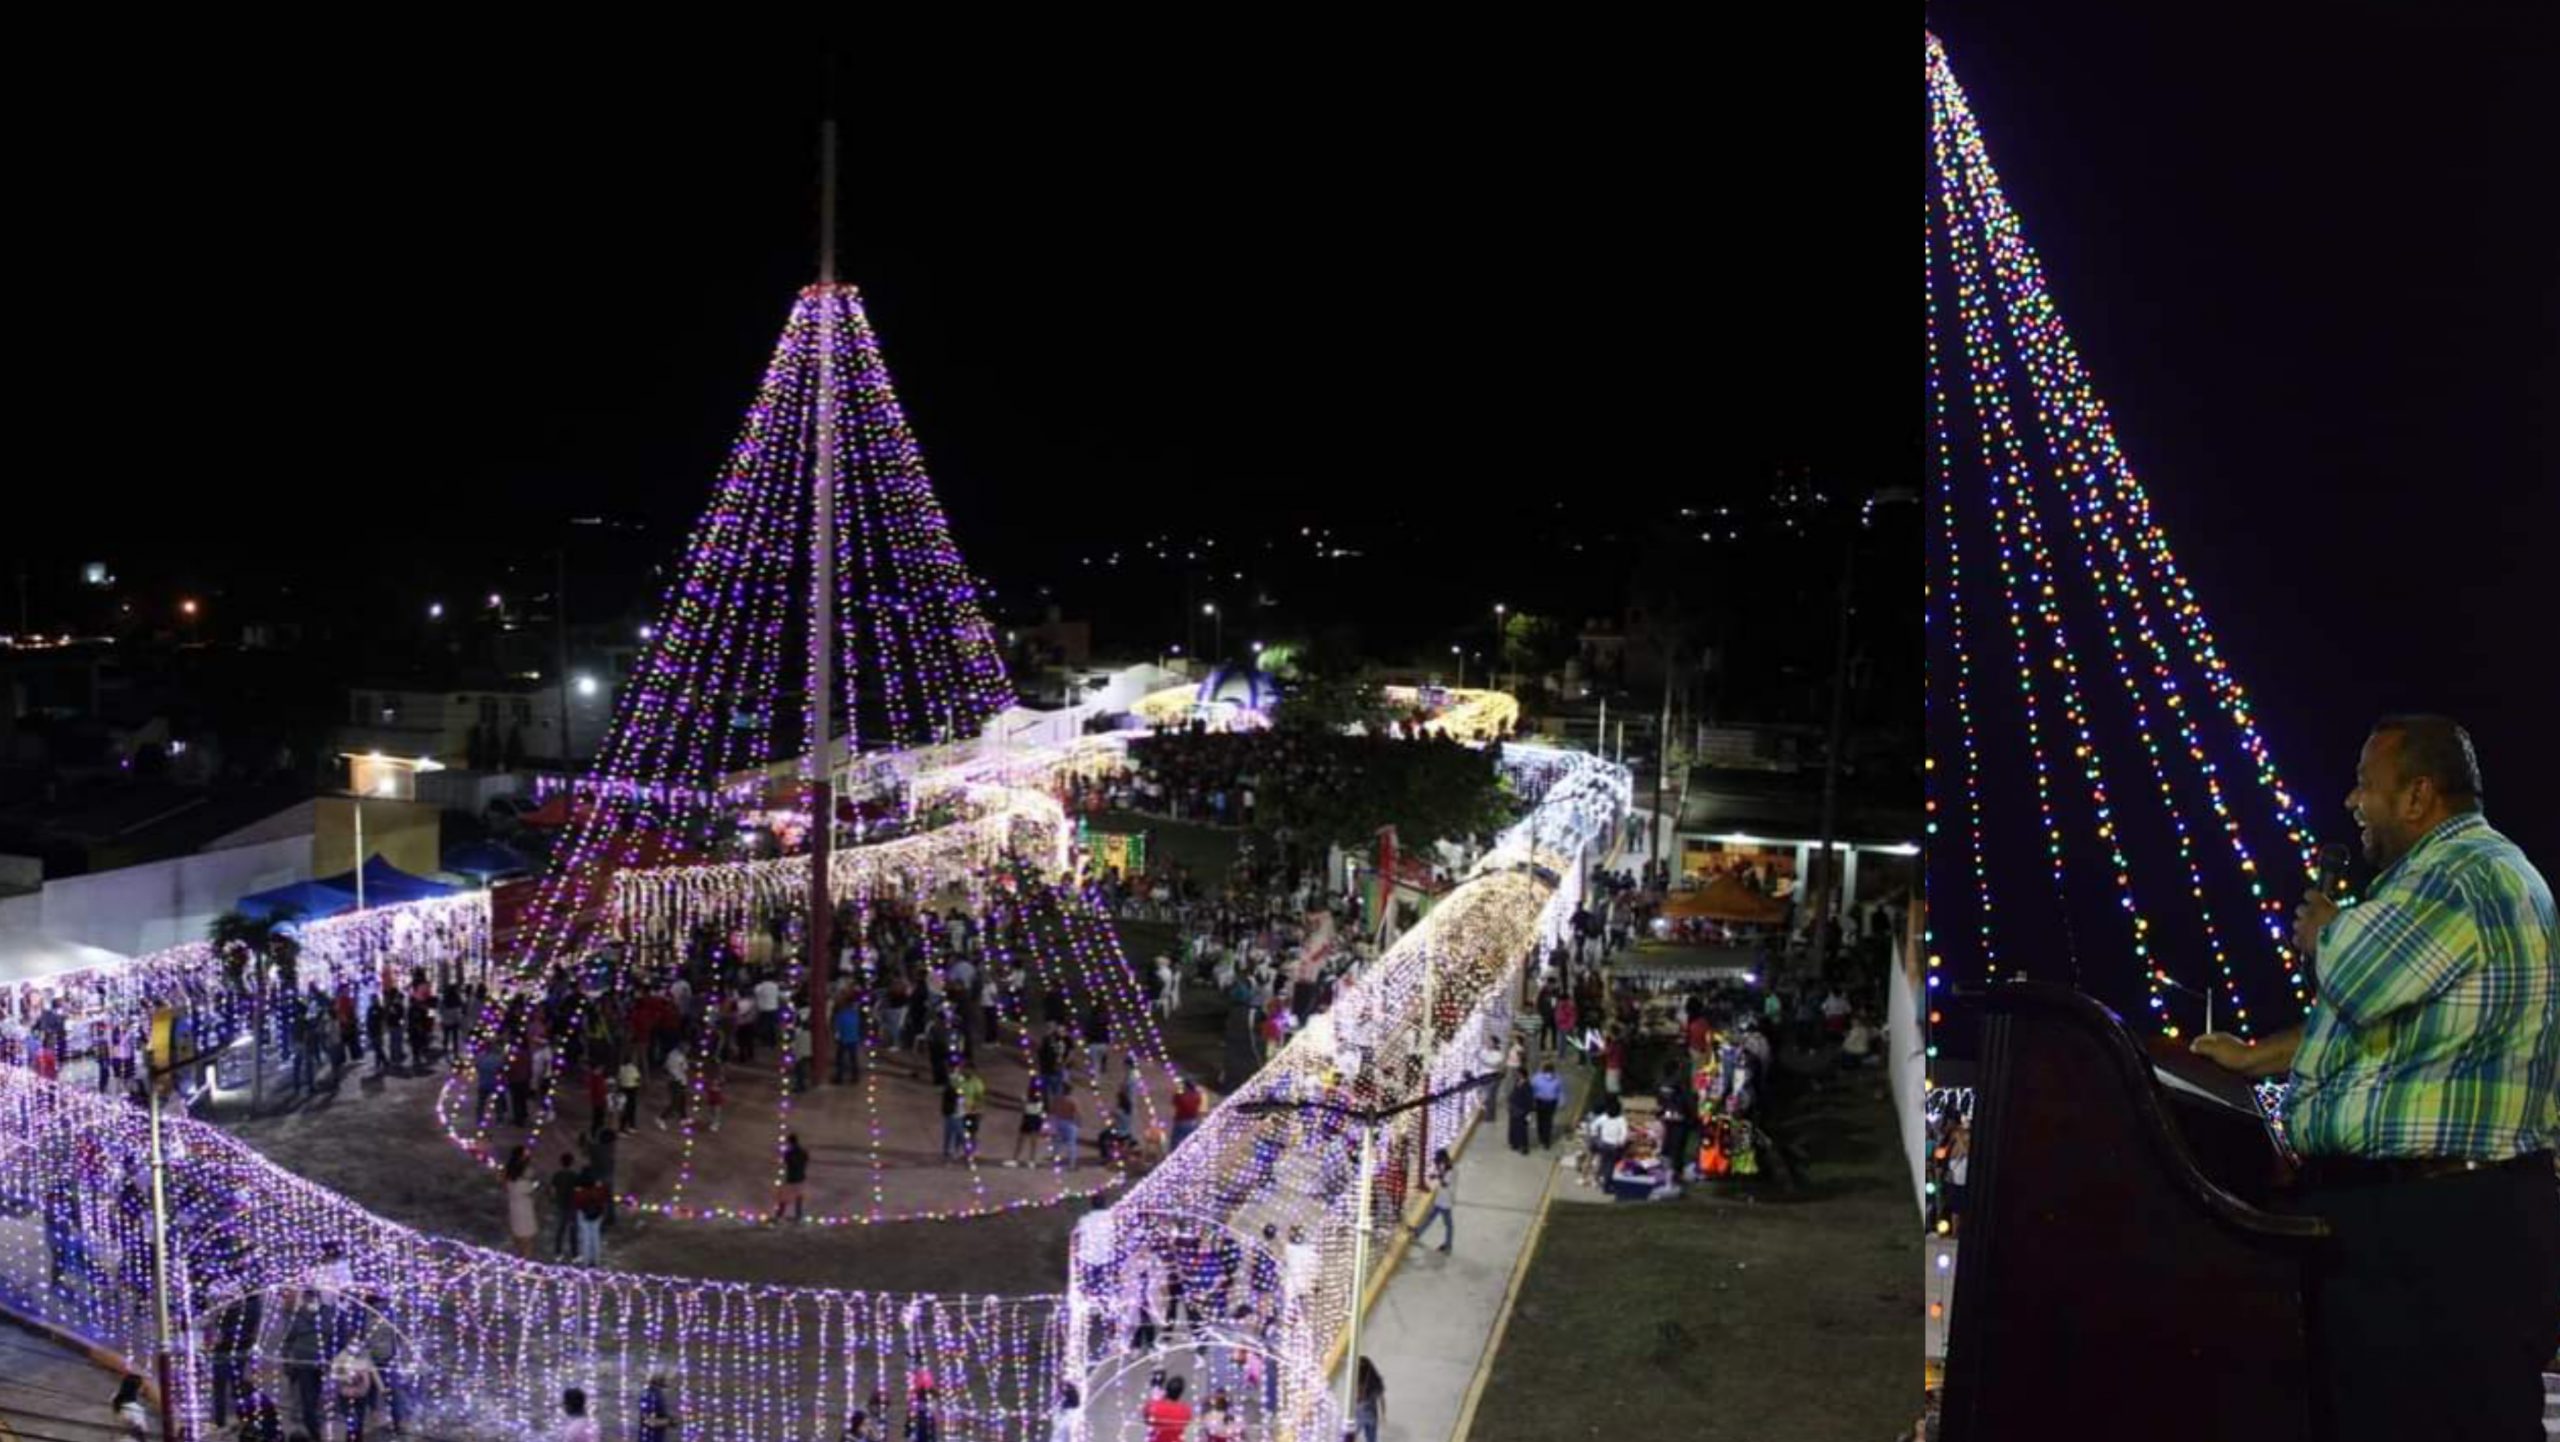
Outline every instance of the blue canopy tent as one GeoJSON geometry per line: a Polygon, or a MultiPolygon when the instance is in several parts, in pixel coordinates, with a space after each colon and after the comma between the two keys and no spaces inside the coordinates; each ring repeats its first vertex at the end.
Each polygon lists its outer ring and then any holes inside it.
{"type": "Polygon", "coordinates": [[[443,863],[446,871],[484,881],[491,878],[532,872],[538,868],[532,860],[514,848],[496,841],[482,841],[461,846],[443,855],[443,863]]]}
{"type": "MultiPolygon", "coordinates": [[[[400,904],[456,894],[462,888],[414,876],[401,870],[379,855],[367,857],[363,867],[363,899],[368,908],[400,904]]],[[[347,894],[351,903],[356,892],[356,874],[352,871],[323,879],[317,884],[347,894]]]]}
{"type": "Polygon", "coordinates": [[[253,918],[263,918],[279,912],[292,911],[304,920],[317,920],[355,911],[356,898],[352,890],[317,881],[302,881],[244,896],[235,903],[235,910],[253,918]]]}

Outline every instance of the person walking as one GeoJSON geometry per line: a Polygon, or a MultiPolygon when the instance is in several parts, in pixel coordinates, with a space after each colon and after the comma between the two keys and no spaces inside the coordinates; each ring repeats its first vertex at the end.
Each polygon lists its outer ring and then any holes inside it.
{"type": "Polygon", "coordinates": [[[1410,1229],[1410,1235],[1419,1240],[1435,1220],[1442,1224],[1445,1238],[1437,1250],[1444,1254],[1450,1253],[1454,1239],[1454,1207],[1455,1201],[1454,1164],[1446,1148],[1435,1150],[1427,1179],[1432,1191],[1429,1207],[1421,1221],[1410,1229]]]}
{"type": "Polygon", "coordinates": [[[302,1430],[314,1438],[323,1436],[326,1423],[322,1400],[327,1360],[325,1336],[329,1328],[317,1291],[305,1288],[287,1321],[282,1344],[282,1366],[295,1398],[302,1430]]]}
{"type": "Polygon", "coordinates": [[[1144,1404],[1141,1411],[1141,1421],[1146,1430],[1147,1442],[1184,1442],[1194,1416],[1192,1407],[1182,1400],[1188,1384],[1183,1376],[1176,1375],[1165,1380],[1161,1395],[1153,1397],[1144,1404]]]}
{"type": "Polygon", "coordinates": [[[814,1038],[805,1017],[795,1019],[790,1035],[789,1091],[793,1095],[804,1095],[810,1090],[811,1084],[814,1038]]]}
{"type": "Polygon", "coordinates": [[[690,1085],[689,1065],[685,1049],[679,1044],[667,1052],[663,1067],[667,1083],[667,1106],[656,1119],[658,1130],[665,1131],[670,1121],[682,1123],[689,1119],[690,1085]]]}
{"type": "Polygon", "coordinates": [[[1080,1122],[1080,1107],[1074,1096],[1072,1086],[1061,1081],[1048,1107],[1046,1122],[1050,1140],[1050,1162],[1070,1171],[1077,1169],[1080,1122]]]}
{"type": "Polygon", "coordinates": [[[673,1442],[680,1419],[672,1404],[670,1387],[664,1371],[651,1373],[641,1397],[635,1419],[635,1442],[673,1442]]]}
{"type": "Polygon", "coordinates": [[[1587,1161],[1597,1185],[1607,1186],[1627,1143],[1628,1127],[1619,1098],[1611,1096],[1604,1099],[1601,1113],[1590,1122],[1590,1149],[1587,1161]]]}
{"type": "Polygon", "coordinates": [[[1539,1147],[1544,1150],[1552,1150],[1554,1146],[1554,1122],[1563,1093],[1563,1082],[1552,1060],[1542,1063],[1540,1071],[1528,1080],[1536,1118],[1539,1147]]]}
{"type": "Polygon", "coordinates": [[[118,1437],[129,1442],[148,1442],[151,1426],[149,1412],[143,1399],[142,1380],[138,1375],[127,1373],[121,1377],[111,1407],[115,1415],[118,1437]]]}
{"type": "Polygon", "coordinates": [[[509,1234],[515,1254],[522,1258],[531,1258],[538,1229],[536,1205],[542,1189],[542,1181],[535,1176],[527,1150],[521,1144],[510,1152],[503,1171],[503,1186],[507,1209],[509,1234]]]}
{"type": "Polygon", "coordinates": [[[409,1408],[408,1383],[401,1351],[401,1337],[384,1310],[386,1299],[376,1293],[370,1300],[372,1322],[365,1338],[365,1348],[378,1380],[380,1400],[384,1403],[392,1436],[404,1436],[409,1408]]]}
{"type": "Polygon", "coordinates": [[[858,1084],[861,1080],[861,1055],[864,1032],[864,1013],[858,996],[849,996],[834,1010],[833,1029],[836,1044],[832,1080],[836,1084],[858,1084]]]}
{"type": "Polygon", "coordinates": [[[805,1187],[809,1155],[796,1131],[786,1133],[786,1145],[782,1154],[783,1176],[777,1191],[776,1207],[771,1221],[780,1222],[787,1213],[794,1221],[805,1221],[805,1187]]]}
{"type": "Polygon", "coordinates": [[[617,1090],[619,1101],[618,1132],[626,1135],[636,1133],[639,1104],[644,1079],[635,1055],[626,1054],[617,1073],[617,1090]]]}
{"type": "Polygon", "coordinates": [[[1207,1098],[1194,1081],[1185,1076],[1180,1082],[1173,1100],[1173,1124],[1170,1135],[1169,1149],[1178,1147],[1200,1127],[1207,1098]]]}
{"type": "Polygon", "coordinates": [[[1385,1413],[1385,1388],[1382,1376],[1370,1358],[1363,1356],[1358,1361],[1355,1385],[1355,1422],[1365,1442],[1377,1442],[1385,1413]]]}
{"type": "Polygon", "coordinates": [[[588,1139],[589,1162],[587,1169],[606,1194],[607,1202],[604,1225],[610,1228],[619,1213],[616,1198],[617,1157],[619,1132],[609,1124],[599,1127],[588,1139]]]}
{"type": "Polygon", "coordinates": [[[1018,1168],[1026,1165],[1026,1153],[1031,1161],[1037,1159],[1043,1128],[1046,1109],[1042,1080],[1035,1075],[1026,1078],[1026,1089],[1018,1132],[1011,1157],[1006,1162],[1007,1167],[1018,1168]]]}
{"type": "Polygon", "coordinates": [[[332,1389],[345,1442],[362,1442],[380,1386],[379,1375],[372,1362],[364,1337],[351,1337],[338,1354],[331,1367],[332,1389]]]}
{"type": "Polygon", "coordinates": [[[588,1397],[582,1388],[569,1388],[564,1392],[562,1400],[562,1424],[556,1434],[557,1442],[601,1442],[602,1434],[596,1420],[589,1415],[588,1397]]]}
{"type": "Polygon", "coordinates": [[[578,1240],[576,1264],[590,1268],[601,1266],[602,1234],[611,1208],[611,1188],[602,1181],[592,1164],[582,1175],[578,1187],[573,1193],[578,1240]]]}
{"type": "Polygon", "coordinates": [[[565,1152],[560,1155],[559,1166],[548,1178],[547,1190],[554,1217],[551,1242],[551,1252],[554,1262],[566,1262],[571,1259],[576,1242],[574,1195],[581,1179],[574,1156],[565,1152]]]}
{"type": "Polygon", "coordinates": [[[940,1159],[947,1164],[961,1157],[966,1147],[965,1113],[958,1076],[947,1076],[940,1086],[940,1100],[943,1131],[940,1159]]]}
{"type": "Polygon", "coordinates": [[[1525,1155],[1529,1153],[1530,1120],[1534,1104],[1534,1096],[1529,1075],[1524,1068],[1513,1071],[1507,1095],[1508,1145],[1516,1154],[1525,1155]]]}

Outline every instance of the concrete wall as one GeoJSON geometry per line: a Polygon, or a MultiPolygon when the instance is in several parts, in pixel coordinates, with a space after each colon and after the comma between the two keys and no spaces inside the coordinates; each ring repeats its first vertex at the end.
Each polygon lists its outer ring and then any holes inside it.
{"type": "MultiPolygon", "coordinates": [[[[405,872],[424,878],[442,870],[440,851],[441,809],[430,803],[364,797],[362,804],[365,855],[380,855],[405,872]]],[[[357,863],[355,829],[357,797],[325,796],[316,801],[316,828],[308,844],[313,875],[330,876],[353,870],[357,863]]]]}
{"type": "Polygon", "coordinates": [[[222,836],[200,848],[201,852],[211,852],[299,837],[306,841],[315,833],[317,801],[307,800],[284,809],[249,826],[222,836]]]}
{"type": "Polygon", "coordinates": [[[44,888],[34,930],[132,956],[201,938],[208,922],[246,894],[311,878],[312,839],[303,835],[50,882],[44,888]]]}
{"type": "Polygon", "coordinates": [[[1910,961],[1919,943],[1921,906],[1916,900],[1903,922],[1894,964],[1889,967],[1889,999],[1886,1025],[1887,1059],[1892,1092],[1914,1188],[1915,1202],[1924,1221],[1926,1216],[1926,1125],[1924,1112],[1926,1034],[1922,1021],[1921,983],[1910,961]]]}
{"type": "Polygon", "coordinates": [[[43,881],[43,864],[40,858],[15,855],[0,855],[0,892],[39,889],[43,881]]]}

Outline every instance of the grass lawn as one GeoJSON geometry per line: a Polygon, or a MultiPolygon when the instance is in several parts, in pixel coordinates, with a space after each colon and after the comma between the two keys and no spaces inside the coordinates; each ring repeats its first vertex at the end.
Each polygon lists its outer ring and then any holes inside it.
{"type": "Polygon", "coordinates": [[[1874,1098],[1881,1073],[1799,1098],[1785,1115],[1786,1132],[1808,1162],[1806,1185],[1784,1194],[1769,1179],[1752,1202],[1694,1193],[1677,1203],[1601,1206],[1556,1202],[1518,1299],[1471,1432],[1471,1442],[1551,1442],[1581,1438],[1749,1439],[1753,1442],[1878,1442],[1907,1433],[1921,1411],[1923,1251],[1891,1102],[1874,1098]]]}

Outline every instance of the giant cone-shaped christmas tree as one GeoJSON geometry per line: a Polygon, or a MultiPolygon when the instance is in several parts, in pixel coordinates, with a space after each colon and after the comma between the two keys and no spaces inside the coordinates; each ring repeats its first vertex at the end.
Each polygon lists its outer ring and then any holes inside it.
{"type": "Polygon", "coordinates": [[[2215,1029],[2251,1034],[2290,1023],[2309,991],[2287,931],[2290,909],[2315,860],[2302,800],[2280,777],[2250,696],[2233,675],[2067,334],[1938,39],[1925,41],[1930,128],[1925,221],[1927,450],[1936,520],[1929,572],[1928,867],[1932,1003],[1954,985],[2025,976],[2075,985],[2172,1036],[2200,1031],[2209,995],[2215,1029]]]}
{"type": "MultiPolygon", "coordinates": [[[[608,1109],[620,1110],[622,1066],[638,1066],[640,1133],[616,1167],[623,1202],[680,1217],[755,1217],[769,1207],[789,1133],[823,1152],[831,1174],[808,1208],[813,1219],[862,1223],[1040,1205],[1108,1183],[1105,1167],[980,1170],[975,1154],[940,1172],[938,1085],[974,1059],[999,1107],[1025,1093],[1024,1034],[1056,1022],[1069,1044],[1098,1037],[1146,1063],[1130,1105],[1152,1118],[1163,1048],[1107,921],[1057,873],[1065,847],[1056,808],[1027,793],[932,780],[914,750],[971,739],[1012,700],[976,584],[959,556],[855,289],[830,282],[801,292],[714,496],[692,536],[638,669],[624,684],[594,771],[572,788],[572,818],[561,853],[527,905],[500,918],[507,984],[475,1021],[467,1062],[440,1099],[446,1130],[487,1164],[522,1142],[547,1164],[592,1122],[588,1076],[604,1078],[608,1109]],[[823,816],[834,817],[825,968],[811,969],[811,858],[823,816]],[[807,1062],[834,1042],[833,1010],[859,1012],[861,1076],[837,1081],[807,1062]],[[779,1006],[742,1047],[729,1022],[758,1010],[758,982],[779,1006]],[[965,903],[973,918],[970,981],[945,916],[965,903]],[[681,1080],[663,1066],[670,1043],[691,1059],[681,1080]],[[785,1085],[793,1066],[822,1073],[785,1085]]],[[[978,1138],[1000,1156],[1011,1135],[978,1138]]]]}

